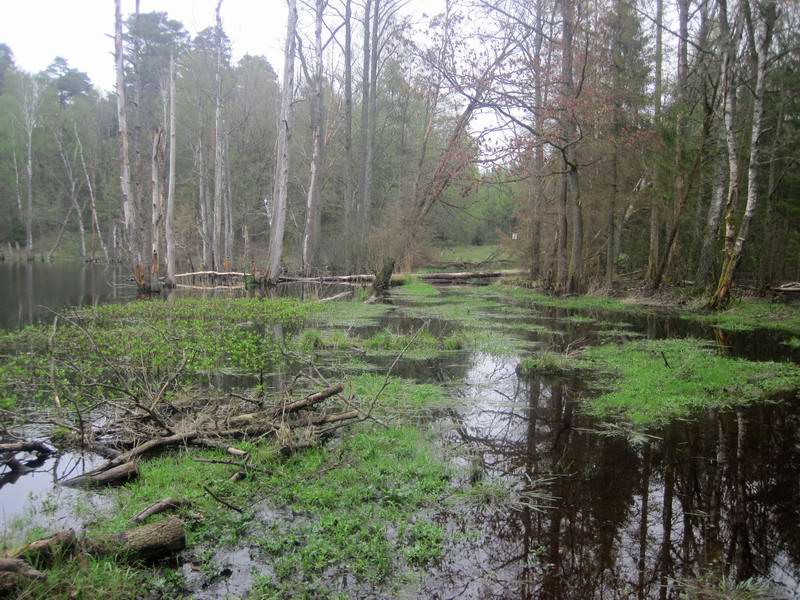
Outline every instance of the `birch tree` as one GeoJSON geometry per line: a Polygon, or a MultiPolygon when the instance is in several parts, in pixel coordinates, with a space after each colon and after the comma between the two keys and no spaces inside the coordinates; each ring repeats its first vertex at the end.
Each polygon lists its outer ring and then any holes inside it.
{"type": "Polygon", "coordinates": [[[175,65],[174,52],[170,55],[169,74],[169,150],[168,185],[165,224],[167,280],[167,285],[171,287],[175,285],[176,265],[174,231],[175,187],[175,176],[177,149],[175,102],[176,91],[175,80],[175,65]]]}
{"type": "Polygon", "coordinates": [[[276,147],[276,161],[273,182],[273,198],[266,279],[267,283],[275,283],[279,279],[286,219],[290,152],[289,145],[291,138],[292,104],[294,81],[294,65],[296,49],[296,34],[298,17],[296,0],[288,0],[288,12],[280,109],[278,124],[278,137],[276,147]]]}

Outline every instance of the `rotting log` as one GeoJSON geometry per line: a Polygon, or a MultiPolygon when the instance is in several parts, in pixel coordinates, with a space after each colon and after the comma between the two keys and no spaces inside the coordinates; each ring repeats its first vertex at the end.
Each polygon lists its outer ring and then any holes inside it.
{"type": "Polygon", "coordinates": [[[54,450],[42,442],[36,441],[17,441],[19,442],[0,443],[0,453],[9,453],[28,452],[47,455],[54,453],[54,450]]]}
{"type": "Polygon", "coordinates": [[[133,528],[119,534],[105,536],[84,540],[82,546],[88,553],[97,556],[117,555],[131,561],[152,561],[167,557],[184,549],[186,544],[186,539],[182,521],[177,517],[173,516],[163,521],[133,528]]]}
{"type": "Polygon", "coordinates": [[[47,579],[45,575],[31,566],[23,560],[16,558],[0,558],[0,595],[4,595],[33,580],[42,580],[47,579]]]}
{"type": "Polygon", "coordinates": [[[190,506],[192,504],[187,500],[166,498],[149,506],[138,513],[131,519],[132,523],[140,524],[141,523],[151,516],[173,510],[177,510],[181,508],[190,506]]]}
{"type": "Polygon", "coordinates": [[[41,567],[51,565],[57,557],[73,550],[76,546],[77,542],[77,538],[73,529],[58,532],[48,537],[34,541],[24,546],[14,553],[14,558],[26,560],[41,567]]]}
{"type": "Polygon", "coordinates": [[[62,485],[69,487],[93,487],[119,485],[137,478],[139,474],[138,468],[135,462],[131,461],[102,470],[89,472],[62,482],[62,485]]]}

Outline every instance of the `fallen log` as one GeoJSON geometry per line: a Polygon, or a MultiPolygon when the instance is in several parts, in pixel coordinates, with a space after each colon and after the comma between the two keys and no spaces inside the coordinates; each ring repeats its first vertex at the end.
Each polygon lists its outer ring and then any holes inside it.
{"type": "Polygon", "coordinates": [[[200,435],[200,431],[190,431],[159,438],[152,439],[121,454],[108,462],[97,470],[98,472],[103,471],[108,469],[130,461],[143,455],[163,448],[169,446],[191,441],[200,435]]]}
{"type": "Polygon", "coordinates": [[[69,487],[93,487],[119,485],[138,477],[139,473],[138,468],[135,462],[131,461],[125,463],[97,471],[92,471],[76,477],[63,481],[62,485],[69,487]]]}
{"type": "Polygon", "coordinates": [[[54,450],[42,442],[36,441],[17,441],[19,442],[0,443],[0,453],[9,453],[28,452],[47,455],[54,453],[54,450]]]}
{"type": "Polygon", "coordinates": [[[76,546],[77,542],[77,538],[73,529],[58,532],[48,537],[34,541],[24,546],[14,553],[14,558],[27,560],[40,566],[48,566],[53,563],[57,557],[73,550],[76,546]]]}
{"type": "Polygon", "coordinates": [[[242,272],[237,272],[231,271],[227,272],[209,271],[200,271],[184,273],[174,275],[175,278],[189,277],[200,276],[223,277],[243,277],[247,275],[242,272]]]}
{"type": "Polygon", "coordinates": [[[88,553],[98,556],[118,555],[130,561],[152,561],[167,557],[185,548],[186,539],[182,521],[178,518],[173,516],[163,521],[134,528],[119,534],[105,536],[84,540],[82,546],[88,553]]]}
{"type": "Polygon", "coordinates": [[[22,585],[32,580],[42,580],[47,579],[45,575],[32,567],[23,560],[14,558],[5,558],[0,560],[0,595],[11,592],[22,585]]]}
{"type": "Polygon", "coordinates": [[[333,301],[348,297],[352,295],[352,291],[346,291],[338,294],[320,299],[319,302],[324,303],[333,301]]]}
{"type": "Polygon", "coordinates": [[[192,504],[187,500],[183,500],[170,498],[166,498],[149,506],[135,515],[131,520],[132,523],[141,523],[151,516],[172,510],[176,510],[181,508],[190,506],[192,504]]]}
{"type": "Polygon", "coordinates": [[[413,275],[422,280],[453,281],[475,279],[497,278],[507,276],[521,276],[529,274],[526,270],[518,269],[513,270],[483,271],[455,272],[424,273],[413,275]]]}

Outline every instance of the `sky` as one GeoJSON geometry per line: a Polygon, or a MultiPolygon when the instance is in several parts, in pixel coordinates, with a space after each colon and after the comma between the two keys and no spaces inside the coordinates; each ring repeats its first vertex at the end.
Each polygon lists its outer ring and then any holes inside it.
{"type": "MultiPolygon", "coordinates": [[[[96,87],[108,91],[113,89],[115,80],[113,56],[114,0],[0,0],[0,43],[7,43],[14,53],[17,67],[29,72],[37,72],[46,68],[56,56],[63,56],[71,66],[87,73],[96,87]]],[[[234,62],[246,54],[265,55],[277,73],[281,73],[287,12],[286,0],[223,0],[221,12],[224,29],[231,40],[234,62]]],[[[168,13],[170,18],[181,21],[192,36],[199,31],[214,24],[214,13],[217,0],[140,0],[140,12],[160,11],[168,13]]],[[[424,13],[433,14],[443,9],[444,0],[410,0],[404,12],[418,16],[424,13]]],[[[122,9],[124,16],[135,11],[135,0],[122,0],[122,9]]]]}
{"type": "MultiPolygon", "coordinates": [[[[114,0],[0,0],[0,42],[8,44],[14,53],[16,64],[25,71],[37,72],[46,68],[57,55],[64,56],[71,66],[87,73],[96,86],[107,91],[114,88],[113,34],[114,30],[114,0]]],[[[287,8],[285,0],[223,0],[221,12],[224,29],[232,41],[234,61],[247,53],[266,55],[276,71],[280,72],[285,34],[287,8]]],[[[192,35],[213,24],[216,0],[140,0],[141,12],[159,11],[167,12],[171,18],[181,21],[192,35]]],[[[123,15],[135,10],[135,0],[122,0],[123,15]]]]}

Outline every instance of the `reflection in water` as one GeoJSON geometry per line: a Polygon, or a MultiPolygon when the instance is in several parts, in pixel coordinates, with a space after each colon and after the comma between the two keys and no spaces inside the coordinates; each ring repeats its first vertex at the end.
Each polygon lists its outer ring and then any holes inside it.
{"type": "Polygon", "coordinates": [[[695,422],[678,422],[646,441],[608,434],[580,410],[578,399],[587,393],[575,378],[536,378],[520,381],[514,374],[515,363],[477,354],[465,379],[466,411],[458,415],[457,441],[482,457],[484,484],[500,480],[512,487],[511,501],[497,500],[475,506],[461,514],[441,515],[449,527],[466,532],[446,550],[446,559],[427,578],[422,596],[437,598],[677,598],[686,582],[704,576],[718,583],[722,575],[738,580],[764,576],[779,585],[780,598],[800,595],[800,409],[789,404],[760,406],[745,410],[708,415],[695,422]]]}

